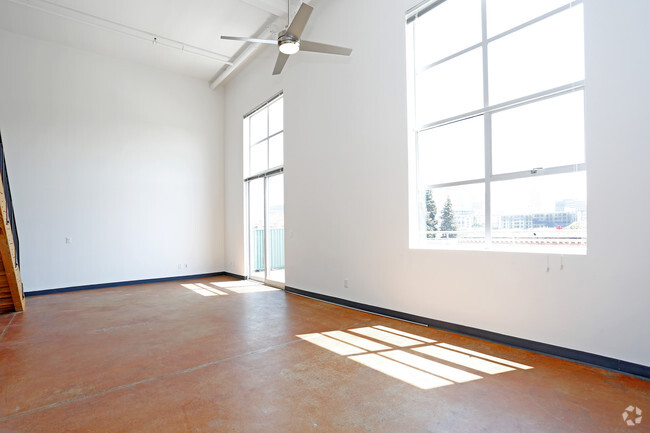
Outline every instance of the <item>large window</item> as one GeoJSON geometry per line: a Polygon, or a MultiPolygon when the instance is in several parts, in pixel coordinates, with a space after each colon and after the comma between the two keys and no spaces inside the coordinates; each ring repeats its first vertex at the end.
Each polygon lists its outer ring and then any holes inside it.
{"type": "Polygon", "coordinates": [[[285,281],[284,246],[284,179],[283,174],[284,148],[283,101],[282,94],[272,98],[244,117],[243,126],[244,148],[244,187],[247,198],[247,247],[248,277],[281,287],[285,281]]]}
{"type": "Polygon", "coordinates": [[[407,14],[407,32],[410,141],[411,247],[428,247],[575,252],[586,252],[586,174],[584,128],[584,38],[582,1],[550,0],[440,0],[426,2],[407,14]]]}

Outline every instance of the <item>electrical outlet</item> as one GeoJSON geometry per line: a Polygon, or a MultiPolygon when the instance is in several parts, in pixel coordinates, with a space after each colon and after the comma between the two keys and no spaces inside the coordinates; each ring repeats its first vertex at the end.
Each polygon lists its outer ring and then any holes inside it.
{"type": "Polygon", "coordinates": [[[348,288],[348,281],[349,280],[345,279],[343,281],[344,288],[348,288]]]}

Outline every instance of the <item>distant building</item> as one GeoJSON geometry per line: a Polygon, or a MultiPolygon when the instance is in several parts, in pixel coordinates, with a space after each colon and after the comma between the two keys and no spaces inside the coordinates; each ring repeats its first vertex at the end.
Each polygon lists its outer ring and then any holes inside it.
{"type": "Polygon", "coordinates": [[[572,223],[578,220],[578,216],[576,212],[553,212],[549,213],[543,213],[512,215],[502,215],[497,217],[493,224],[493,228],[504,229],[525,229],[567,227],[572,223]]]}
{"type": "Polygon", "coordinates": [[[458,231],[459,230],[468,230],[474,228],[484,227],[485,223],[485,217],[482,213],[478,213],[474,210],[459,210],[455,211],[454,220],[458,231]]]}

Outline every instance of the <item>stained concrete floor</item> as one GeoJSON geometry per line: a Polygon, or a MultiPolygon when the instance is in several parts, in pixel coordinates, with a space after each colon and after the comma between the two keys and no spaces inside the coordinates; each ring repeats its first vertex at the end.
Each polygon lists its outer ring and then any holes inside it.
{"type": "Polygon", "coordinates": [[[0,315],[0,432],[301,432],[633,432],[650,431],[650,382],[617,373],[328,304],[260,286],[242,286],[224,277],[29,297],[27,313],[0,315]],[[630,428],[622,417],[627,407],[634,406],[626,420],[641,421],[630,428]],[[647,411],[639,420],[635,408],[647,411]]]}

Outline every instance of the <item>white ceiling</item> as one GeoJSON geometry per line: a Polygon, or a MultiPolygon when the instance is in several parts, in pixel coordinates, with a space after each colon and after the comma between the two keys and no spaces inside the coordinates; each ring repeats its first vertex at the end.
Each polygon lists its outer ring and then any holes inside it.
{"type": "MultiPolygon", "coordinates": [[[[249,56],[256,53],[243,42],[220,40],[220,35],[247,36],[273,38],[273,34],[283,29],[287,21],[288,0],[46,0],[0,0],[0,28],[9,31],[105,55],[117,57],[201,79],[216,85],[249,56]],[[197,52],[211,57],[189,54],[181,50],[161,46],[162,42],[180,48],[179,41],[186,45],[185,50],[197,52]],[[234,68],[214,59],[219,57],[236,64],[234,68]],[[161,42],[154,45],[151,35],[159,36],[161,42]]],[[[298,8],[301,0],[289,0],[292,16],[298,8]]],[[[304,1],[313,5],[315,1],[304,1]]]]}

